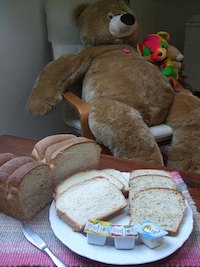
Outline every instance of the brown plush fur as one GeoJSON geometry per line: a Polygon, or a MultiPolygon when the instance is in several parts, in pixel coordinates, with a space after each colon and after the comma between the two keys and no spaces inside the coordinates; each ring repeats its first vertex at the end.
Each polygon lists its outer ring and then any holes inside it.
{"type": "Polygon", "coordinates": [[[196,97],[175,93],[169,83],[168,79],[154,66],[137,53],[134,47],[138,28],[136,20],[127,36],[119,37],[113,36],[109,31],[109,25],[111,18],[124,13],[134,14],[124,0],[103,0],[95,3],[79,7],[74,14],[80,29],[81,39],[87,47],[80,52],[69,56],[64,56],[47,65],[38,78],[27,104],[28,110],[35,115],[43,115],[53,109],[61,99],[61,94],[79,80],[83,80],[82,93],[83,99],[90,104],[91,110],[89,117],[90,128],[99,143],[103,144],[111,149],[113,155],[129,159],[142,160],[163,164],[163,160],[158,146],[150,133],[148,126],[166,123],[173,127],[175,131],[170,152],[168,165],[173,168],[200,171],[200,154],[198,150],[200,143],[200,102],[196,97]]]}

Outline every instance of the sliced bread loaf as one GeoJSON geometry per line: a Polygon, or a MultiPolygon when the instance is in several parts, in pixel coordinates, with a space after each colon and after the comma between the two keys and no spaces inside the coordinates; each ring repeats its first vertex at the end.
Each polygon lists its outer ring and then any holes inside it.
{"type": "Polygon", "coordinates": [[[76,137],[75,135],[69,134],[56,134],[58,135],[54,135],[48,136],[42,139],[36,143],[32,152],[32,156],[36,159],[43,161],[45,157],[45,152],[48,147],[56,143],[76,137]]]}
{"type": "Polygon", "coordinates": [[[139,191],[135,196],[134,200],[130,204],[130,224],[133,225],[137,224],[142,221],[147,220],[152,220],[156,224],[166,230],[169,234],[173,236],[177,234],[183,218],[185,209],[185,205],[184,198],[182,194],[176,190],[172,189],[160,188],[150,188],[152,189],[147,189],[139,191]]]}
{"type": "Polygon", "coordinates": [[[138,191],[143,190],[149,188],[167,188],[176,189],[176,185],[174,181],[170,178],[164,176],[154,175],[143,175],[145,176],[140,176],[133,178],[135,179],[130,180],[130,184],[129,197],[130,202],[133,200],[135,196],[138,191]]]}
{"type": "Polygon", "coordinates": [[[68,188],[73,185],[81,182],[92,178],[97,178],[95,177],[100,176],[106,178],[111,182],[116,185],[119,190],[122,191],[123,191],[124,187],[124,184],[114,176],[113,176],[105,171],[107,170],[90,170],[86,171],[80,172],[79,173],[72,175],[71,176],[67,178],[56,187],[55,190],[56,197],[66,190],[68,188]]]}
{"type": "Polygon", "coordinates": [[[74,231],[81,231],[84,227],[88,220],[93,218],[100,219],[104,219],[120,211],[126,207],[127,203],[125,198],[119,189],[111,182],[107,179],[102,177],[96,177],[76,184],[67,189],[56,198],[55,199],[55,204],[58,216],[64,221],[71,226],[74,231]]]}
{"type": "Polygon", "coordinates": [[[14,171],[8,178],[6,193],[6,198],[10,206],[9,211],[7,214],[21,220],[29,220],[35,216],[39,211],[52,201],[53,195],[50,183],[49,184],[50,169],[49,165],[38,161],[36,161],[25,164],[14,171]]]}
{"type": "Polygon", "coordinates": [[[52,169],[52,180],[51,178],[53,188],[61,182],[67,177],[75,173],[89,169],[93,169],[97,167],[99,163],[100,158],[101,150],[100,146],[96,144],[93,140],[78,138],[77,136],[76,140],[56,149],[51,155],[48,162],[52,169]]]}
{"type": "Polygon", "coordinates": [[[55,135],[51,137],[50,136],[43,143],[41,139],[36,145],[36,149],[35,146],[32,153],[37,159],[41,159],[43,157],[37,157],[38,153],[43,154],[44,152],[44,157],[41,161],[48,163],[52,170],[51,182],[53,190],[54,190],[56,186],[60,183],[67,177],[75,173],[89,169],[97,168],[100,159],[101,149],[99,145],[97,145],[95,141],[84,137],[77,137],[73,135],[64,135],[63,140],[61,134],[59,136],[55,135]],[[42,143],[42,148],[39,147],[42,143]]]}
{"type": "Polygon", "coordinates": [[[49,180],[50,173],[50,169],[49,165],[41,162],[36,161],[30,157],[15,157],[5,162],[0,168],[0,211],[8,215],[16,218],[20,220],[29,220],[35,215],[52,200],[53,196],[52,191],[49,180]]]}

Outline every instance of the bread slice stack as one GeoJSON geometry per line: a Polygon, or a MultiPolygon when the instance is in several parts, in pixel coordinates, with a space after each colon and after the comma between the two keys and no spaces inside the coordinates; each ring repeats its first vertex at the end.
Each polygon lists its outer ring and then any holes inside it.
{"type": "Polygon", "coordinates": [[[125,196],[127,196],[128,192],[128,183],[123,176],[120,171],[118,171],[114,169],[108,169],[98,170],[94,169],[92,170],[91,170],[80,172],[76,174],[72,175],[59,184],[55,189],[55,195],[57,199],[58,197],[58,196],[68,188],[75,184],[79,183],[92,178],[100,176],[106,178],[118,188],[124,195],[125,196]]]}
{"type": "Polygon", "coordinates": [[[152,170],[144,170],[144,174],[143,175],[142,170],[139,170],[131,172],[129,182],[130,191],[129,192],[129,196],[130,202],[132,202],[135,196],[138,191],[150,188],[165,188],[176,189],[176,185],[174,181],[173,181],[171,177],[171,173],[166,171],[152,170]]]}
{"type": "Polygon", "coordinates": [[[96,168],[98,166],[100,158],[101,150],[100,146],[96,144],[96,142],[90,139],[83,137],[76,137],[75,135],[67,134],[62,134],[60,135],[56,135],[48,136],[36,143],[34,148],[32,152],[32,156],[36,159],[43,162],[49,164],[52,170],[51,183],[53,188],[54,188],[67,177],[73,174],[84,170],[96,168]]]}
{"type": "Polygon", "coordinates": [[[55,204],[58,216],[64,221],[71,226],[74,231],[81,231],[84,227],[88,220],[93,218],[98,219],[105,219],[115,214],[124,209],[127,205],[126,199],[122,193],[117,186],[108,179],[100,176],[95,177],[78,182],[72,185],[67,188],[61,193],[55,197],[55,204]]]}
{"type": "Polygon", "coordinates": [[[182,194],[176,190],[176,185],[172,178],[171,173],[167,171],[148,169],[150,170],[143,170],[131,171],[129,183],[130,188],[129,197],[129,202],[130,224],[133,225],[137,224],[142,221],[147,220],[151,220],[167,231],[171,235],[177,235],[179,229],[184,216],[185,206],[185,202],[184,198],[182,194]]]}
{"type": "Polygon", "coordinates": [[[0,211],[8,215],[16,218],[20,220],[29,220],[35,216],[42,208],[49,204],[53,197],[51,187],[49,182],[50,170],[49,165],[35,160],[31,157],[25,156],[16,156],[11,153],[1,153],[0,158],[0,211]]]}

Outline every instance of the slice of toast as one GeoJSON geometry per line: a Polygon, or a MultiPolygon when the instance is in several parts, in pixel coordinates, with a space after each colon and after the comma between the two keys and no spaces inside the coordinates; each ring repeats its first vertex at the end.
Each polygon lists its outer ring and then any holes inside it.
{"type": "Polygon", "coordinates": [[[130,203],[130,224],[135,225],[145,220],[151,220],[158,225],[168,232],[169,234],[173,236],[177,235],[179,228],[183,219],[185,208],[185,204],[184,197],[181,193],[176,190],[172,189],[160,188],[150,188],[148,189],[142,190],[137,193],[134,199],[130,203]]]}

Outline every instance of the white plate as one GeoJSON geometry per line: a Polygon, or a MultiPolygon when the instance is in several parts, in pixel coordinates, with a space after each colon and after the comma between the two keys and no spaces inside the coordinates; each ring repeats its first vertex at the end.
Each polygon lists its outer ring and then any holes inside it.
{"type": "MultiPolygon", "coordinates": [[[[186,210],[185,215],[177,236],[175,237],[165,236],[163,244],[157,248],[151,249],[144,245],[138,242],[137,241],[134,250],[117,250],[113,245],[109,239],[105,246],[97,246],[88,244],[86,236],[84,234],[72,231],[70,227],[60,219],[57,215],[54,202],[50,205],[49,218],[52,229],[57,238],[65,245],[71,250],[76,253],[87,258],[100,262],[110,264],[124,265],[131,264],[143,264],[153,262],[164,258],[170,255],[180,248],[189,237],[193,229],[193,215],[192,210],[187,201],[186,202],[186,210]]],[[[116,224],[128,224],[129,222],[128,210],[126,209],[110,221],[116,224]]]]}

